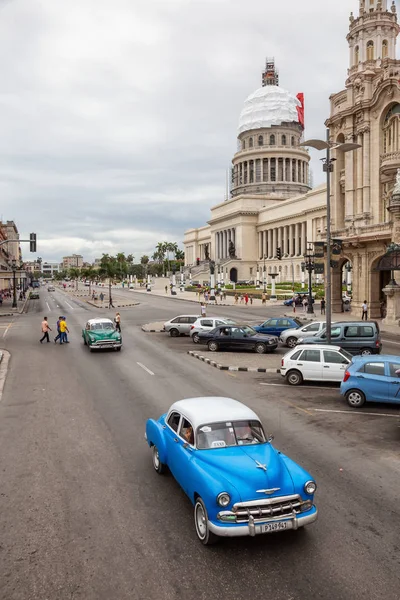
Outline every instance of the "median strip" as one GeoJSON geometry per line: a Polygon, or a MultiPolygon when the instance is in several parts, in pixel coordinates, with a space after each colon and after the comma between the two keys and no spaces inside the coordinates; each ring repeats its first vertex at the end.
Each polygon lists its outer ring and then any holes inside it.
{"type": "Polygon", "coordinates": [[[188,351],[189,355],[218,369],[226,371],[245,372],[271,373],[281,372],[278,369],[274,368],[266,368],[246,367],[228,366],[222,365],[196,352],[192,351],[188,351]]]}

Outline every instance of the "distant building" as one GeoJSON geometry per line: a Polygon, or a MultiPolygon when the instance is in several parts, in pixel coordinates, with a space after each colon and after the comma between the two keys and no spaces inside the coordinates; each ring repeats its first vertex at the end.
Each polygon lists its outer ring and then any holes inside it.
{"type": "Polygon", "coordinates": [[[74,255],[62,257],[64,258],[63,259],[62,266],[63,270],[67,270],[71,268],[76,268],[81,269],[83,266],[83,256],[78,254],[72,254],[74,255]]]}
{"type": "Polygon", "coordinates": [[[44,261],[46,262],[42,262],[41,268],[41,272],[42,272],[44,276],[49,276],[53,277],[55,273],[58,273],[62,270],[63,266],[59,264],[61,263],[50,261],[44,261]]]}
{"type": "Polygon", "coordinates": [[[17,264],[20,264],[22,260],[22,256],[20,244],[19,239],[19,233],[15,222],[11,220],[12,221],[2,222],[0,220],[0,228],[3,232],[3,236],[10,241],[5,245],[8,253],[8,261],[11,263],[12,260],[16,260],[17,264]]]}
{"type": "Polygon", "coordinates": [[[27,261],[23,264],[25,265],[25,269],[27,273],[32,273],[41,271],[41,265],[39,261],[27,261]]]}

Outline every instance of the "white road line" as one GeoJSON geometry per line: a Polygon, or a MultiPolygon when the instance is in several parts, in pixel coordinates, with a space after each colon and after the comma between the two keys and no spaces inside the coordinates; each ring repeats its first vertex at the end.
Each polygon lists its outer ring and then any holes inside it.
{"type": "Polygon", "coordinates": [[[73,311],[74,309],[74,307],[70,305],[66,300],[65,302],[73,311]]]}
{"type": "Polygon", "coordinates": [[[5,338],[12,324],[13,323],[9,323],[9,324],[6,328],[4,332],[2,337],[5,338]]]}
{"type": "Polygon", "coordinates": [[[400,342],[396,342],[391,340],[382,338],[382,342],[386,344],[400,345],[400,342]]]}
{"type": "Polygon", "coordinates": [[[51,312],[51,309],[48,302],[46,300],[46,304],[49,311],[51,312]]]}
{"type": "Polygon", "coordinates": [[[142,363],[138,362],[137,363],[138,367],[139,366],[151,375],[154,375],[154,372],[153,372],[144,365],[142,363]]]}
{"type": "MultiPolygon", "coordinates": [[[[318,386],[306,386],[302,385],[299,389],[318,389],[330,391],[337,391],[340,389],[338,388],[334,388],[318,386]]],[[[260,383],[260,385],[265,386],[284,387],[288,389],[291,387],[287,384],[266,383],[260,383]]]]}
{"type": "Polygon", "coordinates": [[[348,414],[355,415],[366,415],[373,416],[390,417],[399,419],[400,417],[400,413],[399,415],[383,413],[378,413],[366,412],[361,409],[362,410],[338,410],[320,409],[310,408],[307,410],[312,410],[317,412],[332,413],[348,414]]]}

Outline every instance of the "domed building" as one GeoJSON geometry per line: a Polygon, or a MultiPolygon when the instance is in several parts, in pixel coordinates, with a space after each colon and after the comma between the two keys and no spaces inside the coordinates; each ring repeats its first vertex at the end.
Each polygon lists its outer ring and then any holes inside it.
{"type": "Polygon", "coordinates": [[[206,227],[190,230],[185,233],[185,250],[187,273],[191,275],[193,281],[206,281],[209,276],[209,259],[216,262],[216,282],[262,281],[265,266],[265,273],[278,273],[281,280],[300,280],[302,257],[306,249],[307,237],[312,240],[313,230],[323,227],[323,208],[319,210],[321,203],[320,194],[310,190],[309,155],[306,149],[300,145],[304,129],[304,110],[302,94],[295,95],[279,86],[279,78],[274,59],[267,59],[265,69],[262,75],[262,86],[246,98],[239,119],[237,134],[238,149],[232,161],[230,197],[211,209],[211,218],[206,227]],[[277,260],[277,248],[281,249],[282,261],[277,260]],[[301,206],[296,204],[296,198],[301,198],[301,206]],[[273,228],[270,222],[277,222],[273,228]]]}
{"type": "MultiPolygon", "coordinates": [[[[334,162],[331,178],[331,233],[341,254],[336,256],[332,270],[332,307],[337,313],[342,308],[342,282],[352,274],[353,310],[359,316],[363,302],[367,299],[370,318],[380,317],[383,304],[387,306],[387,323],[400,325],[400,285],[394,286],[391,270],[400,283],[400,227],[400,62],[396,57],[396,42],[400,30],[395,0],[359,0],[358,14],[351,13],[347,40],[350,51],[350,63],[344,89],[330,96],[330,117],[326,120],[334,162]],[[344,153],[335,150],[334,145],[355,141],[360,147],[356,151],[344,153]]],[[[234,156],[229,199],[211,208],[211,217],[206,226],[186,231],[184,239],[186,272],[194,280],[209,281],[209,260],[215,261],[217,281],[264,280],[264,271],[278,278],[278,282],[301,281],[304,276],[301,270],[302,258],[308,244],[326,241],[326,185],[310,190],[309,155],[300,144],[303,136],[304,110],[301,94],[295,95],[281,88],[273,60],[267,60],[261,87],[246,99],[239,118],[238,133],[238,150],[234,156]]]]}

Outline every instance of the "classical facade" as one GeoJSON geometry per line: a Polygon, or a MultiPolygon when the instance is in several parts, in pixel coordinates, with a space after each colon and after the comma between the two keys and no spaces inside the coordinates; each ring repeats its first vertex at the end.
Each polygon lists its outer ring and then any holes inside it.
{"type": "MultiPolygon", "coordinates": [[[[380,317],[380,304],[384,296],[382,290],[390,280],[390,271],[378,271],[379,262],[391,242],[400,243],[399,203],[393,199],[393,191],[400,162],[400,61],[396,60],[396,42],[399,31],[395,1],[389,5],[388,0],[359,0],[358,14],[350,16],[348,40],[350,60],[345,89],[331,96],[330,116],[326,121],[332,145],[349,141],[358,143],[361,147],[354,152],[342,153],[333,149],[334,170],[331,176],[331,226],[334,238],[343,239],[343,251],[337,267],[332,270],[332,292],[333,310],[341,310],[342,282],[345,277],[344,267],[351,269],[353,284],[353,308],[357,311],[366,298],[369,304],[371,317],[380,317]]],[[[233,159],[230,199],[211,208],[211,217],[206,226],[185,232],[185,264],[193,279],[208,279],[208,259],[215,260],[221,281],[255,279],[265,266],[267,273],[279,273],[282,281],[300,280],[302,256],[308,242],[324,241],[326,228],[326,186],[309,189],[309,155],[300,144],[303,133],[301,100],[278,86],[277,75],[272,61],[267,61],[262,87],[247,98],[239,120],[238,150],[233,159]],[[284,257],[279,262],[275,256],[278,246],[284,257]]]]}
{"type": "MultiPolygon", "coordinates": [[[[332,154],[337,159],[332,177],[332,222],[333,236],[344,240],[344,247],[340,267],[350,260],[353,270],[353,308],[360,308],[363,301],[368,299],[371,317],[380,316],[380,303],[383,297],[382,290],[390,279],[390,271],[378,271],[377,266],[391,241],[400,242],[400,231],[393,218],[391,200],[400,162],[400,61],[396,60],[396,42],[399,31],[395,1],[389,8],[387,0],[360,0],[358,16],[351,14],[348,38],[350,53],[350,62],[345,89],[331,96],[331,114],[326,123],[329,128],[332,142],[356,142],[362,147],[356,151],[345,154],[338,152],[332,154]]],[[[341,268],[333,270],[333,306],[337,309],[341,299],[338,291],[341,272],[341,268]]]]}

